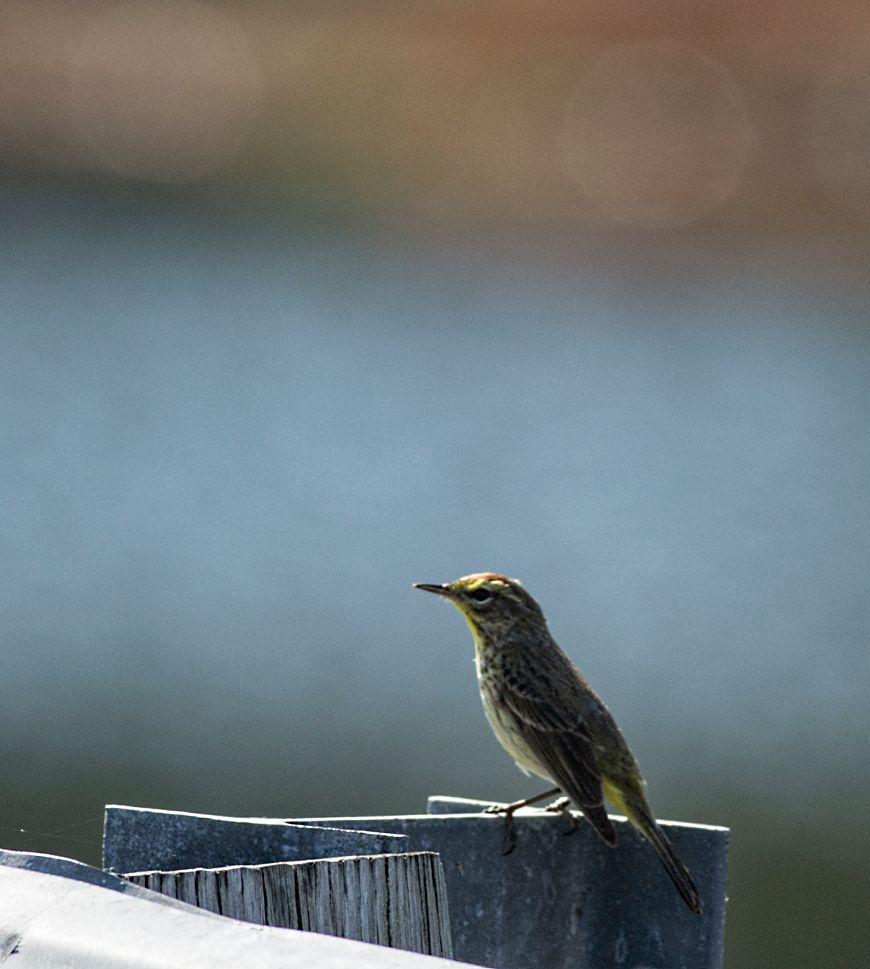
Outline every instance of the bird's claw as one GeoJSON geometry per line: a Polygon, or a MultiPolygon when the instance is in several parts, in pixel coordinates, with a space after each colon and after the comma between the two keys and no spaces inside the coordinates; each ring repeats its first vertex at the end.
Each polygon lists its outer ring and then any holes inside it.
{"type": "Polygon", "coordinates": [[[486,807],[483,812],[487,814],[503,814],[505,819],[504,834],[504,847],[501,854],[505,856],[509,854],[515,849],[517,840],[513,819],[513,815],[516,807],[510,804],[502,804],[494,803],[486,807]]]}
{"type": "Polygon", "coordinates": [[[543,809],[548,812],[562,814],[566,819],[568,823],[568,828],[562,834],[566,836],[574,833],[579,825],[577,819],[570,810],[570,798],[561,796],[543,809]]]}
{"type": "MultiPolygon", "coordinates": [[[[560,788],[555,788],[535,796],[507,804],[494,803],[489,805],[484,809],[484,813],[505,815],[505,845],[504,855],[511,853],[516,845],[516,835],[514,830],[513,817],[514,813],[521,808],[529,806],[545,798],[559,793],[560,788]]],[[[563,798],[566,806],[569,802],[569,798],[563,798]]],[[[564,810],[563,807],[557,810],[564,810]]]]}
{"type": "Polygon", "coordinates": [[[517,838],[513,818],[513,811],[506,811],[503,812],[505,816],[504,837],[504,846],[502,852],[503,856],[509,855],[516,847],[517,838]]]}

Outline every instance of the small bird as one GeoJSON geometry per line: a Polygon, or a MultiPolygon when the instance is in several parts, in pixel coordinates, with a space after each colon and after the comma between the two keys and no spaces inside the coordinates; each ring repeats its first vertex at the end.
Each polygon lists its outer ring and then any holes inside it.
{"type": "Polygon", "coordinates": [[[446,584],[417,583],[414,587],[445,597],[465,616],[474,640],[478,682],[485,713],[497,739],[521,769],[557,784],[554,790],[498,809],[510,819],[514,810],[561,791],[576,804],[603,840],[612,847],[618,837],[604,807],[604,797],[626,816],[655,849],[664,868],[691,912],[702,913],[701,899],[692,878],[655,819],[644,792],[645,783],[637,763],[611,713],[550,634],[540,606],[518,581],[489,572],[469,575],[446,584]]]}

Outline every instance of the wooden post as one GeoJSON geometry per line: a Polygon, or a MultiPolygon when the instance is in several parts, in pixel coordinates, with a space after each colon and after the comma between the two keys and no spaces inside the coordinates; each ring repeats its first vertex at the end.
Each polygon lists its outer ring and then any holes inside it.
{"type": "Polygon", "coordinates": [[[212,912],[261,925],[304,930],[450,958],[452,949],[443,870],[438,855],[432,852],[413,852],[207,869],[141,872],[122,875],[129,881],[212,912]]]}
{"type": "Polygon", "coordinates": [[[265,863],[400,852],[409,850],[408,838],[398,833],[386,833],[355,828],[351,830],[333,825],[301,825],[278,819],[234,818],[150,809],[145,810],[108,805],[105,811],[103,846],[103,869],[112,873],[146,870],[177,870],[191,868],[213,868],[234,865],[257,865],[265,863]]]}
{"type": "MultiPolygon", "coordinates": [[[[373,832],[407,838],[400,851],[435,851],[441,856],[450,903],[451,935],[456,959],[503,969],[600,969],[607,966],[664,966],[685,969],[721,969],[724,937],[728,835],[726,828],[662,822],[673,844],[693,875],[703,898],[704,916],[691,913],[674,890],[652,850],[624,818],[612,817],[620,844],[611,850],[580,817],[575,833],[566,838],[564,818],[531,808],[515,815],[516,849],[504,856],[504,819],[481,811],[482,803],[449,798],[432,798],[428,815],[293,820],[295,824],[373,832]]],[[[190,867],[190,845],[220,845],[222,865],[275,862],[287,857],[292,831],[284,820],[257,820],[259,857],[251,859],[250,820],[233,824],[228,820],[112,805],[106,812],[105,856],[120,870],[190,867]]]]}

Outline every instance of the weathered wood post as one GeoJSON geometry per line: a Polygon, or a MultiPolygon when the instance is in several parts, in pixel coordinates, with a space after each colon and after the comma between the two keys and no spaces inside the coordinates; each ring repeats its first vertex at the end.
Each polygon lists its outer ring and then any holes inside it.
{"type": "Polygon", "coordinates": [[[256,924],[309,931],[449,958],[453,955],[442,864],[434,852],[411,852],[399,854],[371,855],[246,866],[132,873],[122,876],[133,883],[218,914],[256,924]]]}
{"type": "Polygon", "coordinates": [[[275,819],[237,818],[108,805],[105,810],[103,840],[103,869],[113,873],[149,870],[176,870],[192,868],[213,868],[231,865],[253,865],[281,861],[315,860],[321,858],[402,852],[408,850],[408,838],[399,832],[370,831],[359,825],[348,828],[333,824],[297,823],[275,819]]]}
{"type": "Polygon", "coordinates": [[[104,868],[152,889],[213,912],[261,924],[314,931],[444,957],[452,956],[447,896],[440,858],[434,852],[407,852],[408,838],[401,834],[319,825],[206,816],[155,810],[144,811],[107,806],[104,830],[104,868]]]}
{"type": "Polygon", "coordinates": [[[619,833],[619,847],[608,849],[581,820],[574,835],[564,837],[564,819],[532,808],[515,815],[517,846],[511,855],[503,856],[503,819],[480,811],[482,803],[449,798],[432,798],[427,815],[387,817],[275,820],[239,823],[239,846],[230,820],[121,807],[107,807],[105,851],[106,866],[118,871],[190,867],[186,831],[197,844],[211,841],[210,831],[221,845],[222,865],[252,864],[245,825],[255,823],[263,829],[259,845],[265,852],[255,863],[274,862],[287,856],[290,827],[310,825],[406,837],[402,851],[428,851],[440,854],[447,888],[454,957],[463,961],[506,969],[623,969],[627,966],[661,966],[670,969],[722,969],[728,837],[727,829],[664,822],[670,839],[692,872],[704,900],[703,917],[689,912],[662,871],[653,851],[623,818],[612,818],[619,833]],[[274,840],[269,856],[268,828],[274,840]]]}

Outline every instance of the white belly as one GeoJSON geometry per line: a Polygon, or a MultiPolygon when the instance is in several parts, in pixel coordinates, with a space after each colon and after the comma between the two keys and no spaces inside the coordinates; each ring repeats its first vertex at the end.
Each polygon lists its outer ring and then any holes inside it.
{"type": "Polygon", "coordinates": [[[521,736],[511,715],[503,712],[496,706],[484,684],[479,682],[481,697],[486,717],[496,737],[502,746],[524,772],[534,774],[547,780],[552,780],[534,757],[521,736]]]}

